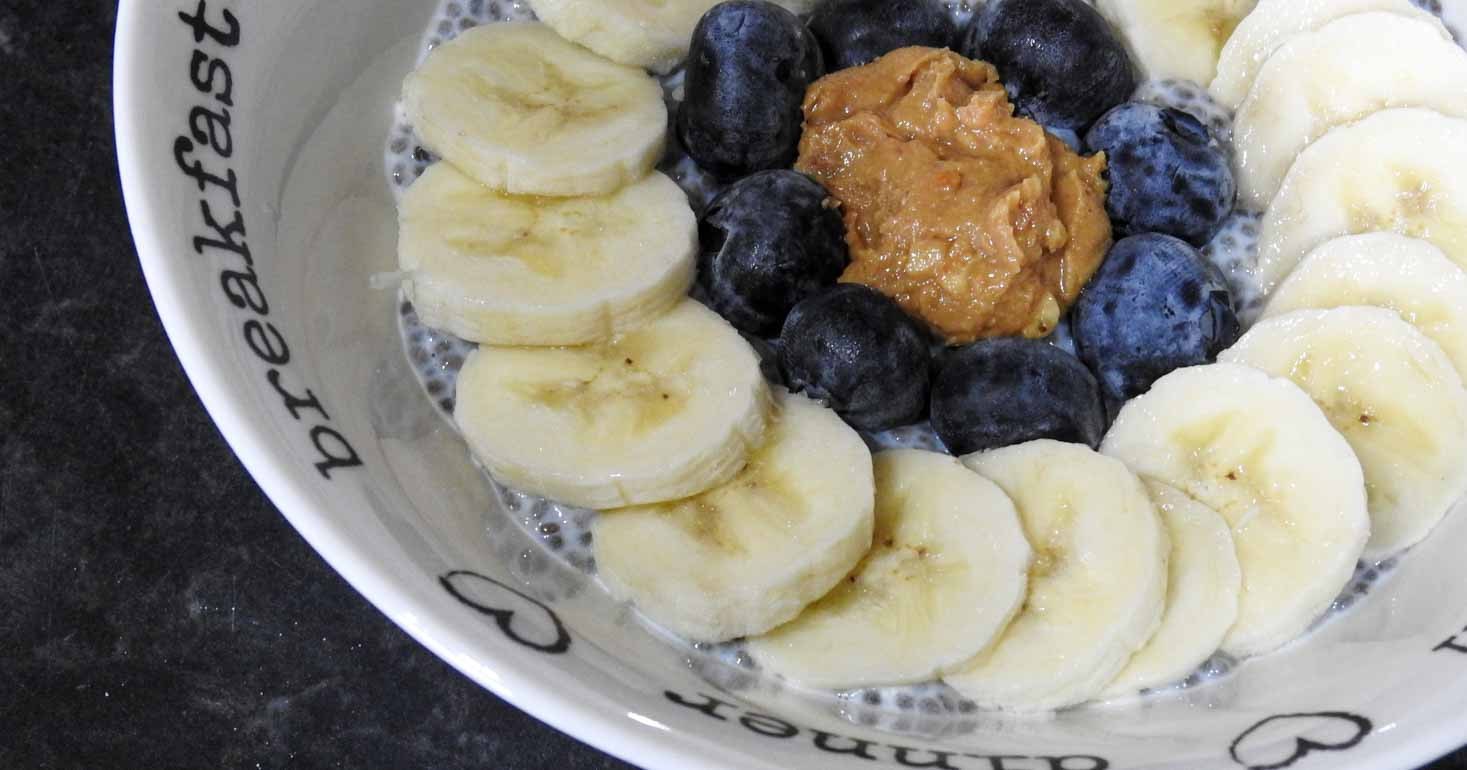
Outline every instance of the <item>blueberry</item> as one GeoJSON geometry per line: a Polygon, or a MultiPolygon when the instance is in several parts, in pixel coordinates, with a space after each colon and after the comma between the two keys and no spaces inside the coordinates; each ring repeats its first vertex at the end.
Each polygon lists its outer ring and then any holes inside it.
{"type": "Polygon", "coordinates": [[[820,44],[827,67],[834,70],[866,64],[895,49],[911,46],[949,47],[956,33],[949,15],[932,0],[827,0],[816,9],[808,24],[820,44]]]}
{"type": "Polygon", "coordinates": [[[1132,101],[1108,111],[1084,136],[1088,150],[1106,152],[1110,185],[1106,208],[1117,231],[1123,234],[1155,232],[1176,236],[1200,248],[1214,236],[1233,207],[1236,189],[1232,168],[1224,152],[1212,142],[1207,127],[1188,112],[1132,101]]]}
{"type": "Polygon", "coordinates": [[[791,12],[764,0],[732,0],[715,6],[702,17],[693,33],[687,62],[684,86],[685,97],[677,116],[677,134],[685,150],[701,167],[725,181],[761,170],[791,166],[796,156],[802,121],[801,107],[807,87],[824,72],[820,49],[811,32],[791,12]]]}
{"type": "Polygon", "coordinates": [[[1077,301],[1070,323],[1079,356],[1096,374],[1107,397],[1116,403],[1148,391],[1154,381],[1177,368],[1208,363],[1237,339],[1241,330],[1227,286],[1220,271],[1186,242],[1168,235],[1144,234],[1125,238],[1116,243],[1077,301]]]}
{"type": "Polygon", "coordinates": [[[1137,86],[1135,70],[1120,40],[1100,14],[1083,0],[989,0],[970,22],[960,44],[960,53],[993,63],[1019,113],[1047,126],[1081,131],[1110,108],[1128,99],[1137,86]]]}
{"type": "Polygon", "coordinates": [[[991,338],[951,351],[943,361],[932,391],[931,418],[934,429],[952,453],[961,455],[1045,438],[1097,447],[1106,428],[1106,412],[1095,378],[1076,357],[1041,340],[1018,338],[991,338]]]}
{"type": "Polygon", "coordinates": [[[773,385],[785,385],[784,375],[780,367],[778,341],[746,334],[740,334],[754,350],[759,359],[760,369],[767,382],[773,385]]]}
{"type": "Polygon", "coordinates": [[[834,284],[849,262],[842,219],[836,208],[825,205],[830,196],[822,185],[801,173],[784,169],[756,173],[728,187],[711,202],[699,223],[701,252],[698,279],[707,303],[741,331],[766,337],[777,334],[792,306],[821,289],[834,284]]]}
{"type": "Polygon", "coordinates": [[[871,432],[913,423],[921,417],[928,399],[930,383],[929,341],[924,330],[891,299],[878,292],[860,284],[841,284],[806,299],[794,306],[783,327],[780,340],[782,366],[790,388],[826,402],[852,426],[871,432]]]}

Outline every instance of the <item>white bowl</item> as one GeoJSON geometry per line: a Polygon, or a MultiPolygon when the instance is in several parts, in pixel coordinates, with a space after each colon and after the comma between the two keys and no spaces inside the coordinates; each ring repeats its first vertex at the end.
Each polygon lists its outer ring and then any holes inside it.
{"type": "Polygon", "coordinates": [[[1415,767],[1467,741],[1467,602],[1466,515],[1454,514],[1350,610],[1285,650],[1245,663],[1219,681],[1126,704],[1068,711],[1048,720],[1020,720],[979,711],[955,716],[801,695],[762,676],[649,632],[588,577],[552,558],[505,512],[458,437],[419,391],[396,330],[395,295],[369,287],[368,277],[395,268],[395,211],[382,171],[382,152],[398,87],[415,58],[433,3],[401,0],[304,0],[273,2],[123,0],[119,14],[115,69],[115,108],[121,171],[135,240],[159,312],[194,386],[235,451],[292,525],[364,596],[427,647],[482,685],[546,722],[629,761],[654,769],[723,768],[931,767],[1078,770],[1092,768],[1415,767]],[[184,21],[201,8],[210,30],[184,21]]]}

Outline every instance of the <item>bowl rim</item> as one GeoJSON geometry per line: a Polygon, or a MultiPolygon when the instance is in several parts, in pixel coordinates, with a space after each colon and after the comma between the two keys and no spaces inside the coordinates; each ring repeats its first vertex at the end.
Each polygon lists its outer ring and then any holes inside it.
{"type": "MultiPolygon", "coordinates": [[[[195,392],[226,442],[275,507],[320,557],[391,622],[461,674],[543,723],[586,744],[638,766],[663,770],[721,770],[707,752],[711,738],[671,728],[623,709],[623,719],[613,719],[572,690],[559,691],[507,660],[491,669],[463,651],[478,649],[480,640],[455,628],[444,605],[425,604],[387,578],[346,530],[318,511],[291,464],[270,449],[272,441],[262,422],[250,419],[247,408],[230,397],[227,372],[220,353],[207,346],[186,312],[186,287],[169,265],[175,248],[166,243],[158,199],[150,191],[157,176],[136,149],[144,142],[142,95],[157,87],[142,76],[138,63],[142,50],[156,46],[145,20],[161,8],[149,0],[120,0],[115,31],[112,70],[114,136],[126,214],[146,284],[166,334],[195,392]],[[419,622],[401,622],[409,611],[419,622]]],[[[475,654],[493,660],[490,650],[475,654]]]]}
{"type": "MultiPolygon", "coordinates": [[[[143,106],[138,97],[154,87],[137,67],[141,49],[157,45],[147,33],[146,14],[160,10],[148,0],[119,0],[112,63],[114,137],[126,216],[148,289],[167,336],[195,392],[232,451],[272,503],[319,556],[392,623],[464,676],[550,727],[608,754],[650,770],[722,770],[708,751],[717,740],[702,733],[672,728],[628,711],[618,720],[568,690],[559,691],[508,661],[492,670],[460,651],[479,647],[476,637],[456,629],[443,605],[425,604],[385,576],[345,529],[318,510],[292,466],[269,448],[272,441],[261,422],[249,419],[247,408],[231,398],[223,354],[207,346],[186,312],[186,288],[168,263],[175,249],[166,243],[158,202],[148,181],[156,176],[136,148],[142,145],[143,106]],[[418,622],[407,623],[400,620],[409,609],[418,622]]],[[[1419,767],[1467,745],[1467,723],[1443,717],[1422,731],[1414,741],[1396,749],[1395,757],[1408,762],[1402,767],[1419,767]]],[[[761,761],[757,767],[777,767],[761,761]]]]}

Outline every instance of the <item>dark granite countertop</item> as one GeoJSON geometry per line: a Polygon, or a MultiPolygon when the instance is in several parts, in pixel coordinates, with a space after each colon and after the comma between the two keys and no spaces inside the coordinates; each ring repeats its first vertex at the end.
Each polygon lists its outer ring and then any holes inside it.
{"type": "MultiPolygon", "coordinates": [[[[0,685],[0,768],[628,768],[534,720],[453,671],[393,626],[329,568],[284,521],[232,455],[189,386],[153,311],[127,229],[115,166],[110,104],[110,57],[115,7],[105,0],[5,0],[0,3],[0,287],[9,292],[0,306],[0,685]]],[[[1465,752],[1433,769],[1467,768],[1465,752]]]]}

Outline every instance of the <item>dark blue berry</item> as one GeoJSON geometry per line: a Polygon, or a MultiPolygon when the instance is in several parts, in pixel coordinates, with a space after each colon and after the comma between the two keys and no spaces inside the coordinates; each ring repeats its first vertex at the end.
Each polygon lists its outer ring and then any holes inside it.
{"type": "Polygon", "coordinates": [[[792,306],[804,298],[835,283],[849,262],[842,219],[823,186],[801,173],[785,170],[759,172],[728,187],[712,201],[700,221],[701,252],[698,278],[706,303],[742,331],[761,336],[777,335],[792,306]]]}
{"type": "Polygon", "coordinates": [[[1240,327],[1223,274],[1186,242],[1167,235],[1145,234],[1119,240],[1080,296],[1070,321],[1078,354],[1097,376],[1105,394],[1114,404],[1144,393],[1157,379],[1178,368],[1209,363],[1239,337],[1240,327]]]}
{"type": "Polygon", "coordinates": [[[1107,425],[1106,412],[1095,378],[1077,358],[1045,341],[1021,338],[991,338],[951,351],[943,360],[931,394],[931,419],[934,429],[952,453],[959,455],[1044,439],[1098,446],[1107,425]]]}
{"type": "Polygon", "coordinates": [[[677,134],[686,152],[704,169],[726,181],[757,171],[791,166],[796,156],[802,121],[801,107],[807,87],[824,72],[820,49],[810,31],[790,11],[763,0],[733,0],[714,6],[702,18],[693,33],[687,62],[684,89],[685,97],[677,116],[677,134]]]}
{"type": "Polygon", "coordinates": [[[1121,41],[1100,14],[1083,0],[988,0],[965,29],[959,53],[994,64],[1018,112],[1044,125],[1082,131],[1107,110],[1129,98],[1137,86],[1136,73],[1121,41]]]}
{"type": "Polygon", "coordinates": [[[1153,232],[1173,235],[1199,247],[1211,240],[1233,208],[1236,186],[1230,163],[1223,150],[1213,143],[1205,125],[1187,112],[1140,102],[1128,102],[1109,111],[1086,133],[1085,142],[1091,152],[1106,152],[1110,186],[1106,208],[1118,233],[1124,234],[1153,232]]]}
{"type": "Polygon", "coordinates": [[[809,22],[810,28],[821,45],[826,65],[832,71],[868,63],[893,50],[910,46],[949,47],[956,33],[950,17],[934,0],[827,0],[816,9],[809,22]]]}
{"type": "Polygon", "coordinates": [[[767,382],[773,385],[785,385],[784,375],[780,365],[778,344],[778,340],[771,340],[747,334],[740,334],[754,350],[759,359],[760,369],[767,382]]]}
{"type": "Polygon", "coordinates": [[[874,432],[918,421],[927,405],[930,383],[929,339],[923,329],[891,299],[878,292],[860,284],[840,284],[798,303],[788,316],[780,337],[781,363],[790,388],[826,402],[853,427],[874,432]]]}

